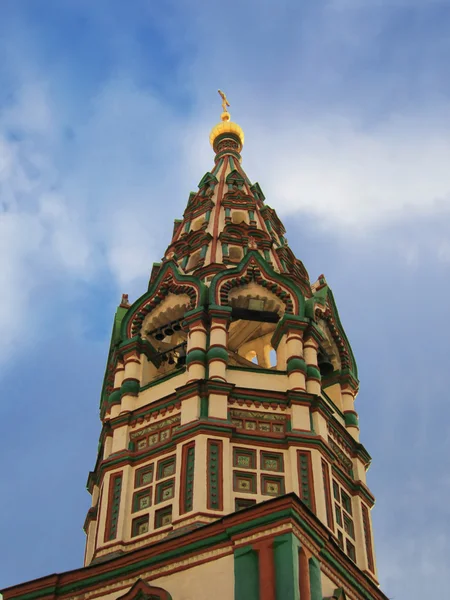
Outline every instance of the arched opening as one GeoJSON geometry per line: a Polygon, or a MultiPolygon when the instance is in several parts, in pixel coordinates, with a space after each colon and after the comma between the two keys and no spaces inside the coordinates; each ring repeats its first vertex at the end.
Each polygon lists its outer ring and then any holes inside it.
{"type": "Polygon", "coordinates": [[[232,223],[235,224],[239,224],[245,222],[247,222],[247,218],[248,216],[246,212],[237,210],[232,211],[232,223]]]}
{"type": "Polygon", "coordinates": [[[189,271],[196,268],[198,265],[200,261],[201,256],[201,252],[199,249],[197,252],[193,253],[189,259],[187,266],[186,271],[189,271]]]}
{"type": "Polygon", "coordinates": [[[200,230],[205,222],[205,215],[201,215],[201,216],[196,218],[195,220],[191,222],[190,231],[196,231],[200,230]]]}
{"type": "Polygon", "coordinates": [[[231,246],[229,249],[229,257],[230,261],[238,263],[242,260],[243,256],[243,250],[241,247],[237,246],[231,246]]]}
{"type": "Polygon", "coordinates": [[[286,366],[281,353],[279,357],[271,344],[272,337],[279,319],[284,314],[285,306],[282,300],[270,291],[255,283],[250,284],[232,290],[229,295],[228,302],[232,309],[232,319],[229,330],[228,348],[230,355],[229,366],[247,368],[257,368],[277,370],[285,370],[286,366]]]}
{"type": "Polygon", "coordinates": [[[183,319],[191,300],[187,294],[176,295],[170,293],[163,302],[148,315],[143,324],[141,331],[143,336],[151,343],[154,353],[148,357],[145,356],[143,360],[142,385],[178,370],[182,372],[185,366],[186,358],[187,333],[183,325],[183,319]]]}

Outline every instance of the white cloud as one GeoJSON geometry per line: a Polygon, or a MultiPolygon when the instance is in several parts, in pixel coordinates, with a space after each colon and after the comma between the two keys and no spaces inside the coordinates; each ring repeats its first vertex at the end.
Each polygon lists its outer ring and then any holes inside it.
{"type": "Polygon", "coordinates": [[[352,229],[371,229],[387,222],[448,210],[450,206],[450,181],[448,175],[448,166],[450,159],[450,142],[444,132],[443,123],[430,123],[428,128],[426,121],[413,116],[409,119],[393,118],[386,124],[363,131],[354,123],[331,117],[306,123],[299,118],[296,123],[281,121],[263,131],[256,127],[252,127],[251,155],[245,160],[249,173],[256,173],[269,201],[282,214],[304,211],[317,217],[326,227],[348,235],[352,229]],[[270,139],[270,150],[265,149],[270,139]]]}

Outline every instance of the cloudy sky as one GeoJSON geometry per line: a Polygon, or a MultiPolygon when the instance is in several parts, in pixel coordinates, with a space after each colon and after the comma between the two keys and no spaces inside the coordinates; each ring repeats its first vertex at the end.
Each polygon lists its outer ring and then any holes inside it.
{"type": "Polygon", "coordinates": [[[229,94],[232,116],[245,129],[244,168],[285,223],[290,244],[314,280],[323,272],[332,288],[359,365],[361,389],[357,402],[363,442],[374,459],[367,478],[377,500],[373,515],[381,587],[390,598],[415,600],[440,594],[450,587],[450,421],[449,417],[450,167],[450,4],[448,0],[247,0],[220,2],[193,0],[94,0],[3,0],[0,9],[0,466],[2,474],[0,587],[82,565],[84,547],[82,526],[90,499],[85,489],[88,472],[94,466],[99,432],[98,404],[113,315],[123,291],[133,300],[145,291],[152,263],[160,259],[168,243],[174,218],[181,218],[188,196],[214,161],[207,137],[220,112],[219,86],[229,94]]]}

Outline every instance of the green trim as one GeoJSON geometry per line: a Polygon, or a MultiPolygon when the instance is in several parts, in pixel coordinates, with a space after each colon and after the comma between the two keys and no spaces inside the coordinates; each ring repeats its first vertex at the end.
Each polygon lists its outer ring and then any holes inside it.
{"type": "Polygon", "coordinates": [[[175,454],[171,456],[158,461],[157,468],[157,480],[158,480],[175,475],[176,469],[176,456],[175,454]],[[173,466],[173,472],[168,474],[164,475],[164,470],[169,466],[173,466]]]}
{"type": "Polygon", "coordinates": [[[246,266],[252,261],[256,262],[266,277],[268,279],[283,285],[286,288],[297,298],[298,304],[298,315],[304,315],[305,299],[299,287],[288,277],[276,272],[266,260],[260,255],[258,251],[252,250],[247,253],[236,267],[231,269],[224,269],[216,274],[210,285],[209,292],[209,300],[210,304],[216,304],[216,290],[222,279],[228,279],[234,276],[240,276],[246,270],[246,266]]]}
{"type": "Polygon", "coordinates": [[[222,442],[218,440],[208,440],[209,457],[208,466],[208,490],[207,499],[208,509],[221,510],[221,503],[220,490],[222,486],[222,483],[219,479],[221,475],[221,455],[220,450],[222,442]]]}
{"type": "Polygon", "coordinates": [[[307,368],[307,377],[310,378],[317,379],[317,380],[321,381],[321,374],[319,368],[313,365],[308,365],[307,368]]]}
{"type": "MultiPolygon", "coordinates": [[[[219,521],[225,525],[234,520],[235,515],[228,515],[213,523],[205,526],[205,535],[200,539],[183,546],[182,541],[173,549],[166,551],[160,551],[152,556],[120,566],[115,565],[123,563],[124,556],[111,558],[108,569],[89,576],[92,571],[98,571],[98,565],[85,567],[57,575],[52,575],[32,583],[36,585],[43,585],[50,580],[52,583],[41,589],[14,596],[14,600],[34,600],[46,596],[56,598],[71,594],[82,592],[87,589],[100,587],[103,583],[134,577],[160,564],[175,562],[188,555],[197,555],[216,545],[229,544],[234,536],[262,527],[269,529],[271,524],[291,519],[318,545],[320,554],[324,561],[336,570],[349,585],[365,600],[372,600],[376,598],[386,598],[373,582],[371,578],[361,571],[340,551],[336,548],[339,555],[337,559],[323,547],[328,543],[329,533],[325,526],[315,517],[311,515],[320,533],[313,529],[298,515],[298,510],[304,510],[293,493],[286,496],[293,502],[293,506],[267,514],[263,517],[251,519],[252,511],[260,511],[260,506],[247,509],[249,520],[228,528],[224,531],[215,535],[208,535],[207,531],[214,531],[219,521]],[[364,583],[357,581],[352,574],[358,572],[364,583]],[[61,585],[62,580],[72,579],[68,584],[61,585]],[[82,579],[72,580],[81,577],[82,579]]],[[[11,591],[22,586],[15,586],[2,591],[6,599],[12,597],[11,591]]],[[[240,584],[248,574],[243,568],[239,573],[240,584]]],[[[238,559],[244,553],[244,548],[239,548],[234,552],[238,559]]],[[[161,549],[165,547],[166,539],[154,544],[161,549]]],[[[279,499],[268,500],[267,507],[272,503],[277,503],[279,499]]],[[[252,596],[240,596],[239,600],[246,600],[252,596]]]]}
{"type": "Polygon", "coordinates": [[[299,583],[299,567],[298,554],[300,546],[298,539],[291,533],[286,534],[275,537],[273,544],[275,570],[276,600],[300,600],[299,583]]]}
{"type": "Polygon", "coordinates": [[[293,372],[294,371],[300,371],[304,373],[308,372],[307,371],[307,367],[306,363],[303,358],[293,357],[292,356],[288,358],[287,363],[287,372],[288,374],[293,372]]]}
{"type": "Polygon", "coordinates": [[[140,388],[140,384],[139,380],[135,379],[128,379],[122,383],[120,390],[120,393],[121,397],[125,395],[129,395],[136,396],[139,394],[140,388]]]}
{"type": "Polygon", "coordinates": [[[358,427],[359,425],[358,415],[352,412],[347,412],[345,413],[344,414],[345,422],[346,426],[354,426],[358,427]]]}
{"type": "MultiPolygon", "coordinates": [[[[225,159],[221,158],[216,163],[211,174],[216,175],[218,171],[219,171],[223,164],[224,160],[225,159]]],[[[217,161],[217,156],[216,159],[217,161]]]]}
{"type": "Polygon", "coordinates": [[[108,400],[108,404],[111,406],[116,404],[120,404],[121,400],[121,389],[116,389],[118,390],[115,390],[109,395],[108,400]]]}
{"type": "Polygon", "coordinates": [[[147,508],[151,506],[152,492],[152,487],[148,487],[148,488],[136,491],[133,495],[132,504],[132,513],[137,512],[141,510],[145,510],[147,508]],[[149,502],[148,506],[141,509],[139,505],[141,498],[149,498],[149,502]]]}
{"type": "MultiPolygon", "coordinates": [[[[373,600],[373,596],[350,574],[349,570],[344,567],[344,562],[337,561],[325,548],[321,548],[320,554],[323,558],[335,568],[346,581],[356,588],[357,591],[361,594],[364,600],[373,600]]],[[[346,559],[350,562],[353,562],[349,559],[346,559]]]]}
{"type": "Polygon", "coordinates": [[[234,550],[234,576],[235,580],[234,591],[234,600],[259,600],[259,566],[258,555],[250,545],[245,547],[234,550]]]}
{"type": "Polygon", "coordinates": [[[300,451],[298,457],[299,455],[299,462],[298,466],[299,472],[300,497],[307,506],[312,510],[312,506],[311,497],[312,490],[310,488],[310,479],[312,479],[311,465],[310,460],[311,460],[311,456],[310,452],[300,451]]]}
{"type": "Polygon", "coordinates": [[[108,541],[114,540],[117,535],[117,531],[119,515],[122,487],[122,481],[123,477],[121,472],[120,474],[113,474],[113,484],[111,489],[112,497],[108,498],[111,506],[111,514],[108,531],[108,535],[107,537],[108,541]]]}
{"type": "Polygon", "coordinates": [[[206,351],[203,349],[198,348],[189,351],[186,357],[186,364],[188,365],[192,363],[193,362],[198,362],[204,365],[206,360],[206,351]]]}
{"type": "MultiPolygon", "coordinates": [[[[230,527],[224,532],[213,536],[209,536],[185,546],[180,546],[172,550],[160,553],[155,556],[122,567],[112,568],[105,572],[60,587],[50,586],[42,590],[21,595],[15,597],[14,600],[33,600],[45,595],[60,596],[78,591],[91,586],[97,586],[106,581],[110,581],[117,577],[126,577],[160,563],[177,559],[186,554],[195,553],[199,554],[206,548],[229,541],[233,535],[243,533],[251,529],[270,524],[287,518],[291,518],[322,547],[324,542],[311,527],[299,517],[296,511],[290,508],[275,512],[264,517],[258,518],[230,527]]],[[[85,568],[86,573],[90,567],[85,568]]]]}
{"type": "Polygon", "coordinates": [[[229,357],[228,352],[225,347],[219,346],[212,346],[207,352],[207,358],[208,362],[219,359],[223,360],[227,362],[229,357]]]}
{"type": "Polygon", "coordinates": [[[205,304],[208,291],[204,283],[197,277],[190,275],[185,275],[179,271],[177,264],[172,261],[167,261],[160,270],[157,277],[150,285],[148,291],[135,301],[127,311],[126,317],[121,320],[121,339],[127,340],[127,329],[129,322],[132,317],[137,316],[139,307],[152,297],[157,292],[161,293],[166,286],[162,285],[164,279],[169,271],[171,272],[174,280],[177,284],[189,283],[198,290],[198,297],[197,306],[205,304]]]}
{"type": "Polygon", "coordinates": [[[156,487],[155,504],[166,501],[166,500],[173,499],[175,495],[175,478],[172,478],[157,484],[156,487]],[[167,490],[171,490],[172,494],[164,499],[164,492],[167,490]]]}
{"type": "MultiPolygon", "coordinates": [[[[204,175],[200,181],[198,185],[199,190],[200,189],[206,185],[204,184],[209,184],[214,183],[214,186],[217,185],[218,181],[214,174],[208,171],[204,175]]],[[[213,171],[215,170],[214,168],[213,171]]]]}
{"type": "Polygon", "coordinates": [[[180,375],[186,371],[186,368],[181,368],[183,369],[178,369],[171,373],[166,375],[165,376],[154,380],[145,385],[140,388],[140,392],[142,392],[156,385],[158,385],[170,379],[179,375],[180,375]]]}
{"type": "Polygon", "coordinates": [[[194,486],[195,451],[195,445],[191,445],[187,450],[186,465],[185,471],[184,488],[184,501],[183,512],[190,512],[193,508],[194,486]]]}
{"type": "Polygon", "coordinates": [[[200,418],[207,418],[209,413],[209,397],[205,396],[202,396],[200,400],[200,418]]]}
{"type": "Polygon", "coordinates": [[[259,367],[242,367],[231,365],[226,367],[227,369],[246,372],[253,372],[261,374],[262,373],[269,374],[282,375],[286,375],[287,371],[278,370],[259,367]]]}
{"type": "Polygon", "coordinates": [[[322,589],[320,562],[315,558],[313,557],[309,559],[309,574],[310,582],[311,600],[323,600],[322,589]]]}

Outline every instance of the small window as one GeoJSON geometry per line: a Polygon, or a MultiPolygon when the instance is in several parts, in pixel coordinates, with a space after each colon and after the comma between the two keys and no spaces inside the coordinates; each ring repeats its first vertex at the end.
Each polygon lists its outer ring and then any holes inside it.
{"type": "Polygon", "coordinates": [[[351,500],[349,496],[342,490],[342,505],[345,510],[351,515],[352,515],[352,509],[351,500]]]}
{"type": "Polygon", "coordinates": [[[337,504],[335,504],[335,509],[336,521],[338,525],[342,527],[342,514],[341,510],[337,504]]]}
{"type": "Polygon", "coordinates": [[[172,523],[172,506],[168,506],[155,512],[155,529],[169,525],[172,523]]]}
{"type": "Polygon", "coordinates": [[[346,550],[347,554],[352,561],[356,562],[356,552],[355,547],[347,538],[346,543],[346,550]]]}
{"type": "Polygon", "coordinates": [[[336,481],[333,480],[333,491],[334,497],[339,503],[340,501],[340,495],[339,486],[336,481]]]}
{"type": "Polygon", "coordinates": [[[148,533],[149,529],[149,515],[145,515],[132,520],[132,537],[148,533]]]}
{"type": "Polygon", "coordinates": [[[354,529],[354,525],[352,520],[344,514],[344,529],[348,535],[354,539],[355,538],[354,529]]]}

